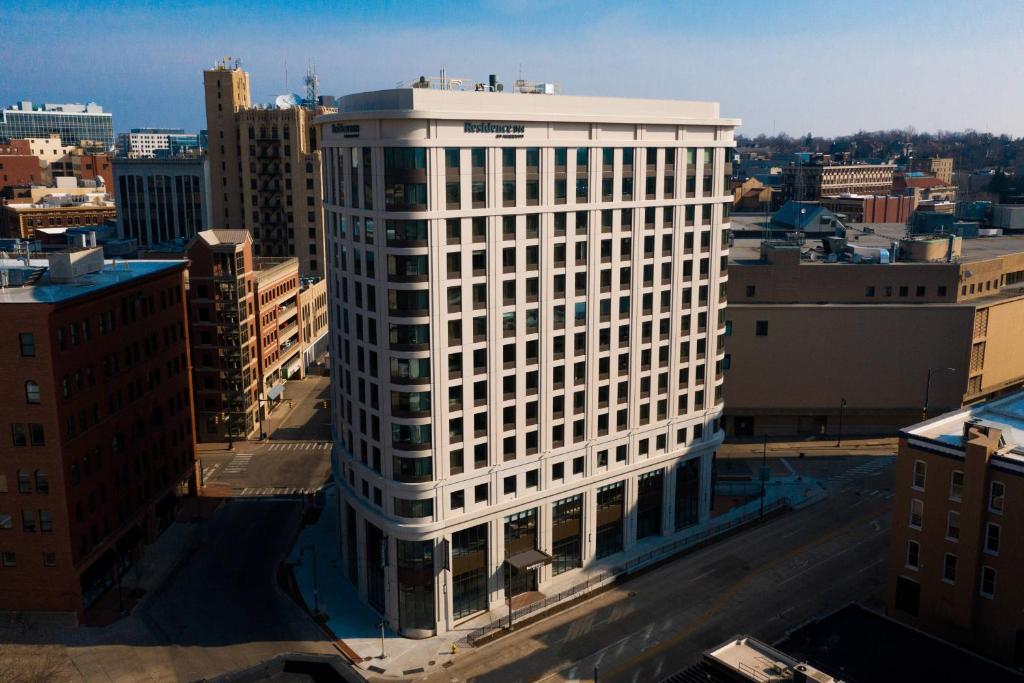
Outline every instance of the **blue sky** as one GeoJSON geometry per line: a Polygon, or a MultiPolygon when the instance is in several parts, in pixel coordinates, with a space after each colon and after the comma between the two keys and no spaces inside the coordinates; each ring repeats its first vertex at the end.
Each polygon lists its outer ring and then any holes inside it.
{"type": "Polygon", "coordinates": [[[676,1],[625,2],[541,0],[306,2],[51,2],[44,0],[0,0],[0,103],[95,100],[113,113],[116,130],[148,126],[205,127],[201,72],[222,55],[238,56],[251,76],[255,101],[269,101],[284,91],[299,91],[307,64],[315,64],[324,94],[342,94],[386,87],[446,68],[449,74],[482,81],[491,72],[507,83],[518,77],[559,82],[565,94],[720,100],[723,114],[744,119],[743,133],[839,134],[880,128],[965,129],[1024,135],[1024,91],[1019,70],[1024,59],[1024,2],[910,0],[676,1]]]}

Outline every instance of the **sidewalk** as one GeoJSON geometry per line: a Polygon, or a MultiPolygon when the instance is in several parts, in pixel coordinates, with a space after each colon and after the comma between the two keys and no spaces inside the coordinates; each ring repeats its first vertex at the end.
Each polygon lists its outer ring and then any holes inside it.
{"type": "MultiPolygon", "coordinates": [[[[814,456],[865,456],[892,455],[897,454],[899,439],[895,437],[878,437],[874,438],[843,438],[841,445],[837,447],[835,439],[794,441],[767,441],[767,454],[769,458],[794,457],[804,454],[809,457],[814,456]]],[[[750,442],[725,442],[719,449],[716,456],[726,458],[746,458],[763,455],[764,441],[752,441],[750,442]]]]}
{"type": "MultiPolygon", "coordinates": [[[[391,677],[408,676],[441,667],[453,659],[451,652],[453,643],[461,650],[468,635],[501,619],[507,619],[507,608],[503,605],[462,623],[448,633],[422,640],[403,638],[386,629],[383,646],[386,657],[381,659],[381,637],[378,614],[364,603],[347,579],[341,562],[336,510],[338,491],[333,485],[325,489],[325,508],[317,522],[303,529],[289,556],[297,586],[311,612],[316,604],[326,616],[326,625],[343,645],[342,649],[354,653],[357,667],[369,673],[391,677]],[[316,547],[316,594],[314,598],[314,577],[311,545],[316,547]]],[[[655,556],[660,548],[687,542],[691,537],[695,545],[705,538],[709,527],[704,526],[689,536],[682,534],[643,540],[610,561],[592,563],[581,571],[544,583],[544,595],[553,596],[593,580],[595,589],[614,580],[609,571],[648,556],[655,556]]],[[[783,462],[788,474],[770,479],[765,492],[765,507],[772,506],[785,499],[795,508],[806,506],[827,496],[827,492],[816,480],[798,476],[783,462]]],[[[735,528],[736,521],[757,511],[762,503],[758,497],[713,517],[713,528],[735,528]]],[[[647,564],[662,561],[663,557],[653,557],[647,564]]]]}

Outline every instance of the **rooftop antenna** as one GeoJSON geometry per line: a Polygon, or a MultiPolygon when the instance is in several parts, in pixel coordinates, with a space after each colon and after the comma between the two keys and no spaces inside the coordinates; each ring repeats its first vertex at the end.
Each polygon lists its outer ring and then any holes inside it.
{"type": "Polygon", "coordinates": [[[306,99],[310,106],[316,106],[319,94],[319,80],[316,74],[314,65],[309,65],[307,69],[306,75],[304,79],[304,83],[306,87],[306,99]]]}

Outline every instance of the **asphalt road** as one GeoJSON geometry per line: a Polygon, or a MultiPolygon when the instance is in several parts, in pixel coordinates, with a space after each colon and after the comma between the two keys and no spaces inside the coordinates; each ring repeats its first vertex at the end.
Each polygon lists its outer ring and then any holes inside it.
{"type": "Polygon", "coordinates": [[[324,404],[329,394],[329,377],[312,376],[288,382],[285,396],[293,403],[280,405],[264,424],[268,434],[268,440],[236,441],[230,450],[224,445],[201,447],[196,455],[202,460],[203,480],[209,494],[251,497],[299,495],[316,491],[327,479],[330,472],[330,415],[324,404]]]}
{"type": "Polygon", "coordinates": [[[560,681],[593,680],[594,668],[599,667],[601,681],[657,681],[695,662],[702,651],[742,632],[772,643],[798,624],[857,600],[876,607],[883,600],[889,533],[892,458],[831,457],[788,460],[798,471],[824,479],[833,494],[825,501],[760,525],[636,577],[576,607],[457,657],[455,665],[429,678],[441,681],[560,681]]]}
{"type": "Polygon", "coordinates": [[[276,587],[276,565],[288,552],[291,540],[300,523],[301,504],[295,501],[265,500],[261,501],[228,501],[212,519],[202,548],[135,614],[170,650],[178,680],[194,680],[209,676],[212,671],[227,671],[243,667],[284,652],[333,652],[325,635],[290,598],[276,587]]]}
{"type": "Polygon", "coordinates": [[[127,617],[105,627],[78,628],[56,625],[40,619],[5,626],[0,632],[0,643],[10,643],[11,654],[29,662],[46,655],[48,667],[59,669],[59,675],[38,680],[134,683],[200,680],[251,666],[285,652],[336,654],[336,650],[310,618],[276,586],[275,572],[300,524],[301,503],[290,500],[227,500],[201,529],[194,553],[127,617]]]}

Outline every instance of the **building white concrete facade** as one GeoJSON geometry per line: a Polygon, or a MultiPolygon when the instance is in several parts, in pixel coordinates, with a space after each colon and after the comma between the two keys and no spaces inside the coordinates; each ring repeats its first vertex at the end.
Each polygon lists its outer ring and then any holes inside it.
{"type": "Polygon", "coordinates": [[[723,439],[720,427],[729,190],[727,155],[738,120],[720,118],[718,103],[471,92],[414,88],[365,93],[342,98],[339,113],[320,116],[328,255],[335,478],[342,491],[338,513],[345,564],[331,580],[349,580],[390,625],[409,637],[429,637],[504,602],[508,586],[514,594],[537,591],[594,563],[613,563],[637,543],[699,532],[708,525],[714,452],[723,439]]]}
{"type": "Polygon", "coordinates": [[[141,128],[118,134],[118,151],[121,156],[131,159],[150,158],[157,156],[157,151],[161,150],[169,153],[174,143],[183,144],[189,148],[199,148],[199,136],[195,133],[189,133],[182,129],[141,128]]]}

